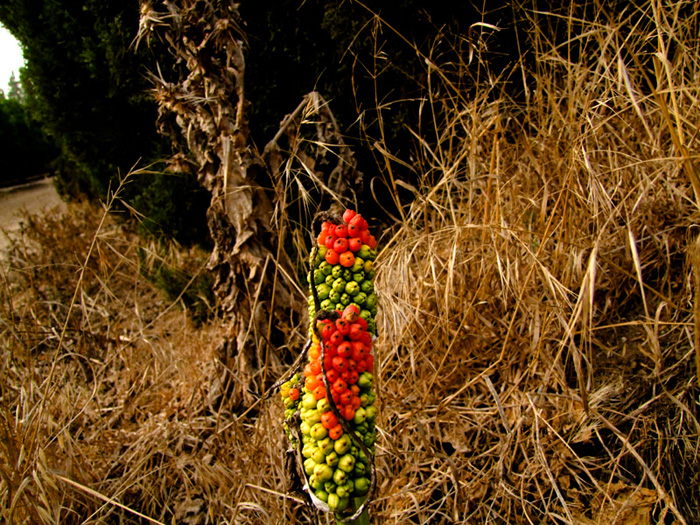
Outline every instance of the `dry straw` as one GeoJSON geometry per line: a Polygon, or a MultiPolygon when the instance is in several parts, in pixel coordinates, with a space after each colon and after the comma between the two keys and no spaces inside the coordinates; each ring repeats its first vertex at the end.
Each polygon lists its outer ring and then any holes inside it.
{"type": "MultiPolygon", "coordinates": [[[[410,155],[392,152],[380,137],[373,141],[389,188],[413,195],[381,240],[376,285],[381,295],[378,382],[381,403],[377,459],[379,486],[371,512],[375,523],[556,523],[591,524],[700,523],[698,389],[693,261],[687,256],[696,239],[700,72],[699,14],[693,2],[653,2],[615,6],[579,3],[559,14],[512,6],[522,54],[511,70],[496,74],[488,70],[488,48],[499,36],[493,26],[474,26],[468,40],[445,37],[424,60],[424,98],[416,103],[422,120],[411,132],[416,140],[410,155]],[[527,88],[515,98],[506,83],[515,77],[525,79],[527,88]],[[416,178],[412,185],[403,180],[408,165],[416,178]]],[[[280,406],[266,401],[235,414],[216,380],[216,321],[194,328],[182,311],[161,300],[139,271],[136,238],[90,208],[77,207],[67,216],[28,219],[3,268],[1,305],[0,506],[7,523],[144,523],[148,521],[187,523],[308,523],[318,519],[285,486],[280,406]]],[[[276,362],[259,374],[277,378],[284,371],[276,362]]],[[[393,30],[376,17],[374,35],[393,30]]],[[[374,116],[392,109],[386,101],[374,116]]]]}

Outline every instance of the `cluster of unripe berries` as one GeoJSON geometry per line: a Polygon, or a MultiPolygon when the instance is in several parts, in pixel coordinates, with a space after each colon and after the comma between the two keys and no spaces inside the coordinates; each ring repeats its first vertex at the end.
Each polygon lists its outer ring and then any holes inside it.
{"type": "Polygon", "coordinates": [[[373,284],[376,240],[368,232],[366,220],[349,209],[343,216],[343,224],[324,223],[308,280],[312,291],[309,303],[312,322],[310,329],[311,343],[303,376],[296,375],[280,389],[285,408],[285,417],[288,421],[298,410],[300,418],[301,453],[307,483],[314,498],[332,512],[350,511],[367,493],[370,486],[376,432],[375,423],[377,414],[373,390],[374,357],[372,353],[373,337],[376,333],[377,298],[373,284]],[[314,294],[324,315],[316,316],[314,294]],[[336,409],[331,408],[331,399],[336,409]]]}

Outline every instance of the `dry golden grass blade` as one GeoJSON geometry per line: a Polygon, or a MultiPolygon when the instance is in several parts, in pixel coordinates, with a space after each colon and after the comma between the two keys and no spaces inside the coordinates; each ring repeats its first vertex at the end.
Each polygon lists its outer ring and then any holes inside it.
{"type": "Polygon", "coordinates": [[[162,522],[149,517],[118,502],[92,489],[74,481],[63,476],[55,474],[55,477],[64,483],[80,490],[106,503],[116,506],[149,522],[160,525],[164,525],[162,522]]]}
{"type": "Polygon", "coordinates": [[[693,298],[694,326],[694,343],[695,353],[696,375],[698,381],[700,384],[700,236],[691,244],[691,262],[693,274],[694,294],[693,298]]]}

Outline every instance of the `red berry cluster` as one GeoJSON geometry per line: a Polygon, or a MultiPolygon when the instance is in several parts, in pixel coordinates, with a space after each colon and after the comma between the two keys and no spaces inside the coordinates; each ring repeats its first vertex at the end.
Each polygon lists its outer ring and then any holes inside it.
{"type": "Polygon", "coordinates": [[[354,253],[358,252],[364,243],[372,249],[376,248],[377,242],[373,235],[369,234],[367,221],[359,214],[353,210],[347,209],[343,215],[343,224],[336,225],[329,222],[325,222],[317,239],[319,246],[324,246],[326,250],[324,256],[327,263],[333,265],[340,263],[343,267],[352,267],[355,261],[354,253]]]}
{"type": "MultiPolygon", "coordinates": [[[[325,350],[324,363],[332,398],[343,418],[349,421],[354,419],[356,412],[362,405],[361,392],[370,388],[372,378],[371,374],[374,369],[374,358],[371,354],[372,336],[367,330],[367,322],[359,316],[359,311],[355,305],[349,305],[344,311],[341,317],[334,321],[326,320],[318,321],[317,328],[323,342],[325,350]]],[[[309,353],[310,361],[304,369],[306,391],[311,393],[316,401],[327,397],[323,376],[320,345],[312,344],[309,353]]],[[[343,433],[342,428],[334,414],[329,410],[322,415],[321,421],[332,439],[338,439],[343,433]]]]}
{"type": "Polygon", "coordinates": [[[353,210],[347,210],[337,225],[331,220],[324,223],[311,257],[309,311],[310,316],[308,362],[304,369],[303,378],[296,374],[282,385],[280,393],[285,407],[285,425],[298,413],[299,438],[284,426],[294,447],[301,448],[305,478],[313,501],[317,508],[349,516],[360,515],[368,502],[366,497],[370,497],[376,482],[373,461],[377,435],[376,424],[377,412],[373,387],[374,358],[372,354],[373,336],[376,332],[377,298],[373,284],[377,242],[369,232],[367,222],[353,210]]]}

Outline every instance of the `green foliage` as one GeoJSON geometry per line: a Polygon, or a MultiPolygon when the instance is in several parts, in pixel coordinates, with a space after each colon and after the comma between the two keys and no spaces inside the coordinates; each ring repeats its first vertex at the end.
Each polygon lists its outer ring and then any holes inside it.
{"type": "MultiPolygon", "coordinates": [[[[0,5],[0,20],[21,43],[27,64],[21,75],[29,111],[56,143],[61,155],[55,165],[59,190],[69,196],[83,196],[104,199],[109,189],[118,186],[118,180],[138,164],[150,164],[169,155],[169,146],[155,129],[156,107],[151,95],[147,72],[155,69],[155,59],[169,68],[166,55],[156,56],[158,47],[134,49],[132,45],[139,25],[139,3],[135,0],[124,2],[115,0],[75,2],[64,0],[10,0],[0,5]]],[[[158,231],[175,235],[183,243],[204,241],[201,230],[208,202],[195,190],[196,182],[179,177],[170,178],[167,185],[157,177],[153,180],[139,180],[130,185],[126,201],[146,213],[156,213],[151,222],[174,227],[160,227],[158,231]],[[183,210],[179,208],[193,192],[195,199],[183,210]],[[165,207],[157,210],[155,202],[165,207]]]]}
{"type": "Polygon", "coordinates": [[[152,149],[156,135],[153,124],[156,113],[145,97],[138,96],[146,89],[146,84],[140,76],[137,58],[126,50],[133,37],[129,26],[138,21],[137,3],[97,2],[76,3],[51,0],[41,1],[13,0],[0,7],[0,19],[21,43],[27,64],[22,76],[29,108],[57,143],[63,155],[59,177],[79,180],[77,186],[96,196],[104,196],[112,178],[126,171],[152,149]]]}
{"type": "Polygon", "coordinates": [[[207,245],[210,240],[205,214],[201,212],[208,207],[211,196],[193,177],[166,173],[156,173],[151,177],[137,180],[134,187],[127,187],[127,193],[132,195],[130,204],[143,217],[140,223],[141,230],[148,235],[156,237],[164,236],[176,239],[181,243],[189,245],[197,243],[207,245]]]}
{"type": "Polygon", "coordinates": [[[55,147],[50,143],[35,122],[29,119],[20,101],[15,98],[6,98],[0,92],[0,156],[3,160],[3,168],[0,172],[0,186],[11,185],[21,182],[30,176],[46,173],[51,170],[50,164],[57,154],[55,147]]]}
{"type": "Polygon", "coordinates": [[[8,82],[8,89],[7,98],[16,100],[23,104],[24,100],[24,91],[19,80],[13,72],[8,82]]]}
{"type": "MultiPolygon", "coordinates": [[[[397,0],[388,8],[379,0],[367,0],[366,5],[342,0],[280,0],[273,5],[263,2],[243,2],[240,7],[249,40],[246,74],[247,94],[251,102],[250,124],[253,139],[261,147],[273,136],[282,118],[296,107],[303,95],[316,88],[327,99],[354,149],[362,171],[376,171],[372,145],[379,140],[391,151],[401,151],[410,142],[406,124],[418,119],[415,101],[424,89],[424,59],[416,50],[428,55],[434,52],[434,41],[444,26],[463,32],[480,18],[469,4],[436,0],[428,5],[419,0],[397,0]],[[378,24],[378,16],[403,36],[378,24]],[[379,111],[388,96],[395,102],[379,111]]],[[[129,1],[8,0],[0,5],[0,20],[22,44],[27,65],[22,77],[28,108],[61,150],[56,166],[59,189],[66,194],[102,198],[136,163],[149,164],[170,154],[170,145],[155,132],[156,107],[150,95],[147,71],[157,71],[156,62],[166,78],[179,68],[156,42],[136,48],[132,46],[139,24],[139,2],[129,1]]],[[[181,209],[194,185],[182,178],[171,178],[167,185],[162,178],[149,181],[138,181],[132,185],[126,202],[151,217],[148,230],[174,234],[182,242],[202,239],[199,229],[208,203],[203,196],[181,209]],[[184,217],[196,216],[194,231],[188,231],[184,217]]],[[[409,179],[411,171],[397,175],[409,179]]]]}
{"type": "MultiPolygon", "coordinates": [[[[200,268],[196,270],[178,261],[177,250],[169,250],[166,244],[162,244],[157,248],[158,254],[140,247],[138,253],[141,274],[152,283],[164,294],[168,301],[177,302],[186,309],[192,319],[197,323],[205,322],[213,312],[212,307],[214,303],[213,286],[213,276],[200,268]]],[[[189,261],[197,259],[194,257],[189,261]]]]}

